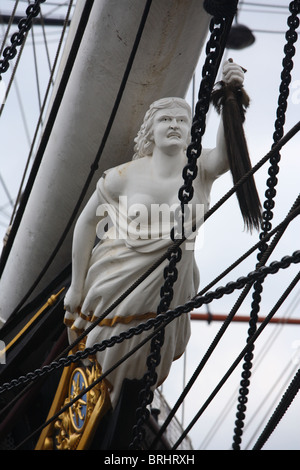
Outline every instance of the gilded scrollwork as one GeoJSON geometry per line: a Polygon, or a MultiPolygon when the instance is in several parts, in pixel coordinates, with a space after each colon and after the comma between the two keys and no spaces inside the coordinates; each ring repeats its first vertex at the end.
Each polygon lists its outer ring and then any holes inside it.
{"type": "Polygon", "coordinates": [[[83,393],[85,389],[97,380],[101,375],[101,368],[95,359],[92,359],[90,366],[79,365],[69,374],[68,378],[69,382],[67,390],[67,395],[64,400],[62,407],[63,408],[76,398],[78,395],[83,394],[75,402],[59,415],[53,426],[52,444],[52,448],[58,450],[76,450],[78,447],[85,448],[85,443],[90,440],[90,435],[93,431],[93,427],[98,420],[100,414],[107,409],[109,400],[109,392],[107,382],[103,380],[98,383],[86,393],[83,393]]]}

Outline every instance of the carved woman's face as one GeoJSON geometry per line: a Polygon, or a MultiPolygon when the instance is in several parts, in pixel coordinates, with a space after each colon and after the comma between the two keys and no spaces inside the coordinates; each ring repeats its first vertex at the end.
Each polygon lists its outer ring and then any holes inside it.
{"type": "Polygon", "coordinates": [[[180,147],[184,150],[187,146],[190,130],[190,122],[188,113],[184,108],[178,107],[174,107],[170,108],[162,109],[156,112],[153,121],[153,132],[154,144],[163,151],[178,151],[180,147]]]}

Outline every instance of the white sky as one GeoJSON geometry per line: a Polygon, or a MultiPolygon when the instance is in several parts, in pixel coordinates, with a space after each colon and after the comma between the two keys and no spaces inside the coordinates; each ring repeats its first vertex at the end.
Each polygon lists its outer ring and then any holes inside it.
{"type": "MultiPolygon", "coordinates": [[[[262,30],[285,32],[288,10],[280,7],[289,4],[287,0],[273,1],[265,0],[254,2],[240,2],[242,7],[237,20],[253,30],[256,40],[252,46],[241,51],[229,51],[227,56],[247,69],[244,86],[251,98],[251,105],[246,118],[245,128],[252,164],[256,163],[271,149],[285,40],[284,34],[256,32],[262,30]],[[274,5],[270,9],[263,5],[274,5]]],[[[242,449],[253,446],[252,434],[261,430],[260,421],[271,406],[274,398],[276,406],[279,401],[277,379],[285,371],[281,386],[295,367],[291,362],[294,342],[300,340],[300,326],[277,326],[269,325],[258,340],[255,350],[254,363],[255,372],[251,381],[248,407],[242,449]],[[262,402],[264,407],[254,416],[262,402]]],[[[204,229],[204,244],[197,249],[196,256],[200,270],[202,288],[242,254],[258,241],[257,234],[250,235],[243,231],[243,222],[234,196],[206,222],[204,229]]],[[[0,156],[0,174],[12,198],[16,197],[27,156],[29,145],[16,96],[16,92],[13,88],[1,117],[0,134],[1,149],[0,156]]],[[[233,323],[230,327],[191,391],[184,409],[184,425],[187,425],[214,388],[245,344],[249,325],[233,323]]],[[[190,432],[195,450],[205,443],[205,449],[231,449],[237,401],[234,397],[230,410],[214,433],[212,438],[207,440],[211,427],[239,388],[241,364],[190,432]]],[[[282,150],[273,223],[273,228],[285,217],[299,192],[299,135],[282,150]]],[[[33,68],[32,51],[30,47],[25,51],[16,76],[26,114],[29,136],[33,135],[38,112],[34,74],[29,72],[33,68]]],[[[298,396],[263,449],[300,449],[299,423],[300,419],[300,396],[298,396]]],[[[192,335],[186,354],[186,380],[188,380],[220,328],[220,323],[209,324],[194,321],[192,325],[192,335]]],[[[297,265],[270,277],[264,283],[260,314],[265,316],[297,273],[297,265]]],[[[285,130],[289,130],[300,118],[300,60],[298,51],[295,58],[285,130]]],[[[289,227],[269,261],[277,260],[299,249],[299,219],[289,227]]],[[[163,391],[170,405],[174,404],[182,388],[184,358],[175,362],[170,375],[163,387],[163,391]]],[[[11,210],[3,185],[0,184],[0,237],[3,238],[11,210]]],[[[299,319],[299,286],[276,315],[281,316],[289,314],[299,319]]],[[[256,253],[218,284],[222,285],[254,270],[256,262],[256,253]]],[[[229,313],[240,291],[210,304],[211,313],[229,313]]],[[[207,129],[203,143],[204,147],[214,147],[218,118],[213,111],[208,117],[207,129]]],[[[230,175],[225,175],[215,183],[212,193],[212,206],[232,185],[230,175]]],[[[261,201],[264,202],[268,163],[255,176],[261,201]]],[[[239,313],[250,314],[251,293],[243,304],[239,313]]],[[[196,73],[196,90],[198,89],[203,61],[202,54],[196,73]]],[[[60,29],[51,29],[48,36],[57,41],[60,29]]],[[[45,55],[39,72],[41,76],[47,76],[45,55]]],[[[14,2],[7,0],[3,2],[3,11],[8,12],[14,2]]],[[[53,61],[55,51],[52,47],[50,56],[53,61]]],[[[40,57],[44,54],[42,45],[39,50],[40,57]]],[[[181,408],[177,415],[181,421],[182,415],[181,408]]],[[[20,11],[26,8],[21,2],[20,11]]],[[[187,98],[191,100],[190,91],[187,98]]]]}

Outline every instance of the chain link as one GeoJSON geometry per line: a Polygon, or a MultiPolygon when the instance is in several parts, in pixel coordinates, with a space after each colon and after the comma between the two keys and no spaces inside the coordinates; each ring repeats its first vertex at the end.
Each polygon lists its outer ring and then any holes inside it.
{"type": "MultiPolygon", "coordinates": [[[[274,126],[275,130],[273,134],[274,146],[282,137],[284,133],[285,116],[289,94],[289,86],[291,82],[291,72],[293,68],[293,58],[295,54],[295,48],[294,44],[297,40],[298,36],[296,30],[299,26],[300,0],[291,1],[289,8],[291,14],[288,18],[287,23],[289,28],[286,34],[286,39],[287,41],[284,47],[284,53],[285,55],[282,62],[283,68],[281,75],[281,83],[279,89],[278,106],[276,114],[276,118],[274,126]]],[[[276,196],[276,190],[275,188],[278,182],[277,176],[279,169],[280,154],[279,151],[277,155],[273,155],[270,161],[271,165],[268,171],[269,177],[266,183],[268,187],[265,193],[266,201],[265,199],[264,206],[265,210],[262,215],[263,219],[262,226],[262,232],[259,239],[263,240],[267,232],[271,230],[272,226],[270,221],[273,217],[272,209],[275,207],[274,197],[276,196]]],[[[257,257],[260,261],[263,252],[267,249],[267,245],[265,244],[260,247],[261,254],[257,257]]]]}
{"type": "Polygon", "coordinates": [[[286,269],[292,264],[296,264],[300,262],[300,249],[289,256],[285,256],[279,261],[274,261],[268,266],[263,266],[255,271],[251,272],[246,276],[239,278],[235,281],[230,282],[223,286],[218,287],[215,291],[211,291],[203,295],[197,295],[192,299],[184,304],[166,312],[135,327],[123,332],[118,336],[113,336],[109,339],[95,345],[82,351],[79,351],[66,357],[63,357],[43,367],[11,381],[0,386],[0,394],[15,387],[28,383],[44,375],[62,367],[66,367],[73,363],[77,362],[97,353],[131,338],[135,335],[138,335],[153,328],[157,328],[164,323],[169,323],[183,314],[188,313],[195,308],[199,308],[203,305],[230,294],[236,290],[242,289],[246,284],[265,279],[268,274],[275,274],[281,269],[286,269]]]}
{"type": "MultiPolygon", "coordinates": [[[[287,102],[289,94],[289,87],[291,80],[291,72],[293,68],[293,57],[295,53],[294,43],[298,40],[296,30],[299,24],[300,0],[291,2],[289,7],[291,14],[288,18],[287,23],[289,28],[286,34],[286,44],[284,48],[285,55],[282,62],[283,68],[281,75],[281,83],[279,89],[278,106],[276,114],[277,117],[274,124],[275,130],[273,136],[273,147],[282,137],[284,133],[285,115],[287,108],[287,102]]],[[[266,261],[265,255],[268,249],[268,245],[265,240],[272,227],[271,221],[273,217],[273,210],[275,206],[276,186],[278,182],[277,176],[279,169],[280,154],[279,152],[270,158],[270,166],[268,171],[269,177],[266,182],[268,188],[265,193],[266,199],[264,203],[265,210],[262,215],[260,239],[262,243],[259,248],[259,252],[257,256],[258,262],[266,261]]],[[[244,358],[242,377],[240,385],[236,417],[233,440],[232,446],[233,450],[240,450],[240,443],[241,445],[246,410],[247,406],[252,365],[253,353],[255,347],[253,343],[250,349],[244,358]]],[[[258,316],[260,310],[261,294],[263,290],[262,281],[256,281],[253,286],[253,290],[247,343],[256,331],[258,316]]]]}
{"type": "Polygon", "coordinates": [[[4,59],[0,60],[0,81],[2,78],[2,74],[8,70],[9,66],[9,61],[15,57],[17,53],[17,46],[21,46],[23,43],[29,30],[31,29],[34,18],[38,16],[40,12],[40,4],[45,2],[47,0],[36,0],[34,4],[29,5],[26,10],[26,17],[21,19],[18,24],[19,31],[13,34],[10,39],[11,45],[7,47],[3,50],[3,55],[4,59]]]}
{"type": "MultiPolygon", "coordinates": [[[[202,148],[202,137],[205,131],[206,123],[206,115],[209,107],[211,94],[216,77],[218,61],[220,56],[222,38],[228,21],[232,21],[232,17],[224,17],[212,18],[210,25],[210,38],[206,46],[206,58],[202,72],[202,78],[198,95],[198,101],[195,108],[195,114],[192,125],[191,132],[191,143],[188,147],[187,152],[187,163],[182,172],[183,180],[183,184],[179,190],[178,195],[180,203],[181,215],[176,214],[177,220],[181,221],[181,232],[184,238],[184,220],[188,208],[188,204],[192,199],[194,194],[193,181],[197,176],[198,170],[197,161],[201,154],[202,148]]],[[[133,438],[130,448],[137,449],[141,449],[144,435],[143,425],[148,417],[148,411],[147,407],[152,401],[153,393],[152,395],[151,388],[156,382],[157,375],[155,371],[156,366],[161,362],[160,351],[164,341],[164,330],[161,330],[151,343],[151,364],[143,378],[144,386],[140,394],[140,405],[138,408],[138,416],[137,423],[133,430],[133,438]]],[[[164,284],[160,291],[161,299],[158,308],[158,314],[164,313],[168,309],[173,298],[173,286],[177,279],[178,275],[176,265],[182,256],[182,250],[178,245],[169,257],[169,265],[164,271],[164,284]]],[[[174,227],[171,231],[171,238],[174,242],[174,227]]],[[[236,0],[228,3],[237,3],[236,0]]]]}

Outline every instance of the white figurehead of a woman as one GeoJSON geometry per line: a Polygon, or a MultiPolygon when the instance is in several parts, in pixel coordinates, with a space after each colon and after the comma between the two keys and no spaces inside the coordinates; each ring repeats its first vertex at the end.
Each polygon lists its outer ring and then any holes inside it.
{"type": "MultiPolygon", "coordinates": [[[[178,191],[183,182],[182,171],[187,162],[186,149],[190,140],[191,112],[189,105],[182,98],[164,98],[151,105],[135,140],[135,153],[131,161],[106,171],[97,184],[96,189],[78,219],[74,230],[72,258],[72,281],[65,297],[65,322],[71,342],[105,312],[110,305],[152,266],[155,261],[161,257],[172,243],[169,233],[162,236],[149,237],[149,224],[151,208],[164,204],[168,207],[178,203],[178,191]],[[132,223],[134,216],[132,208],[138,205],[145,208],[145,214],[139,222],[135,236],[110,236],[110,230],[115,234],[114,222],[121,220],[123,225],[132,223]],[[97,228],[103,214],[98,210],[102,207],[110,208],[113,222],[103,238],[95,243],[97,228]],[[143,237],[145,229],[148,235],[143,237]]],[[[163,270],[168,263],[167,259],[88,333],[85,346],[89,347],[155,317],[160,300],[160,289],[163,284],[163,270]]],[[[194,183],[194,193],[191,205],[202,205],[207,212],[213,182],[229,169],[223,127],[221,118],[214,149],[203,149],[197,163],[198,173],[194,183]]],[[[190,336],[190,320],[188,314],[184,314],[169,324],[166,329],[164,344],[161,351],[161,361],[157,369],[157,387],[168,375],[172,362],[184,352],[190,336]]],[[[197,293],[199,285],[199,274],[192,249],[186,250],[183,243],[178,279],[175,284],[171,308],[183,304],[197,293]]],[[[141,379],[147,370],[146,361],[150,347],[149,341],[137,352],[107,376],[111,389],[110,396],[112,407],[116,405],[124,379],[141,379]]],[[[96,354],[97,360],[103,372],[109,369],[147,336],[148,331],[96,354]]],[[[227,62],[224,67],[223,74],[225,79],[243,83],[244,72],[237,64],[227,62]]]]}

